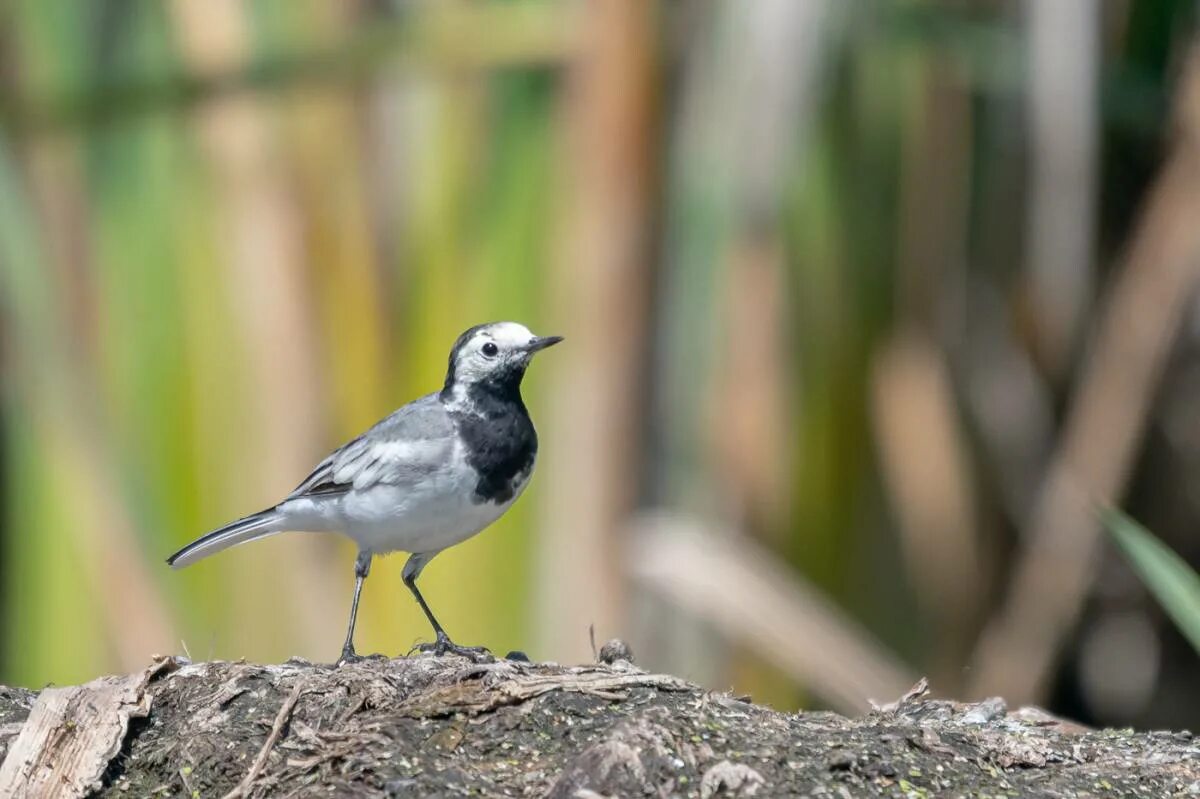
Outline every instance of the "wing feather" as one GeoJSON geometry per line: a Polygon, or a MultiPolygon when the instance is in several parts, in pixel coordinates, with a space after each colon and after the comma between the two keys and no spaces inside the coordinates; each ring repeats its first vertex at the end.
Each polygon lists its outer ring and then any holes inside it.
{"type": "Polygon", "coordinates": [[[454,443],[454,424],[434,393],[403,407],[326,457],[292,493],[289,498],[342,495],[352,490],[361,491],[378,484],[409,484],[442,467],[452,455],[454,443]]]}

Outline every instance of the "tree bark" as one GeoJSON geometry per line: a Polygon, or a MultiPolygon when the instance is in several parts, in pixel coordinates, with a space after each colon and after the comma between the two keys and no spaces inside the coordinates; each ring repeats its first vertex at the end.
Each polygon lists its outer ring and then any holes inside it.
{"type": "Polygon", "coordinates": [[[277,665],[159,659],[141,673],[39,692],[0,687],[0,796],[365,796],[416,797],[458,795],[578,797],[681,796],[801,796],[856,797],[1011,796],[1034,797],[1125,796],[1200,796],[1200,743],[1188,733],[1090,730],[1030,708],[1009,713],[1000,699],[970,705],[930,699],[923,682],[896,702],[854,720],[826,712],[782,713],[669,676],[646,673],[625,661],[574,667],[506,661],[478,665],[453,656],[369,660],[336,668],[296,660],[277,665]]]}

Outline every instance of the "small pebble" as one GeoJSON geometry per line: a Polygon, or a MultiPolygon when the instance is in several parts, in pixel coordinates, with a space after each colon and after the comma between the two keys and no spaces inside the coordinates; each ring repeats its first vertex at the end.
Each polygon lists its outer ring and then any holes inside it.
{"type": "Polygon", "coordinates": [[[623,660],[630,663],[634,662],[633,654],[631,648],[623,641],[619,639],[611,639],[601,647],[598,658],[599,662],[610,665],[614,664],[617,660],[623,660]]]}

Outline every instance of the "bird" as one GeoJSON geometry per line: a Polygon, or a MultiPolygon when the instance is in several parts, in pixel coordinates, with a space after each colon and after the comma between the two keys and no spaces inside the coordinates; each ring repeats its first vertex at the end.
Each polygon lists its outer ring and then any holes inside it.
{"type": "Polygon", "coordinates": [[[471,327],[458,336],[450,352],[446,376],[441,389],[406,404],[327,456],[288,496],[274,506],[229,523],[198,538],[170,556],[166,563],[177,570],[228,548],[286,531],[336,532],[351,538],[358,547],[348,627],[339,663],[361,660],[353,645],[360,593],[375,556],[397,551],[410,552],[401,577],[435,631],[435,642],[418,644],[412,651],[455,654],[477,660],[491,657],[486,647],[466,647],[454,643],[431,611],[415,582],[435,555],[480,533],[508,510],[530,482],[538,450],[537,434],[519,390],[533,355],[564,340],[561,336],[538,336],[517,322],[494,322],[471,327]]]}

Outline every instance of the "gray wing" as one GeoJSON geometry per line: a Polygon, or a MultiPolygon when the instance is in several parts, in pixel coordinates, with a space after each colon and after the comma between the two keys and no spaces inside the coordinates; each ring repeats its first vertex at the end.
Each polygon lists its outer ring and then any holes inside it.
{"type": "Polygon", "coordinates": [[[353,490],[362,490],[377,484],[401,485],[414,482],[427,474],[442,468],[452,455],[454,444],[454,424],[435,394],[430,394],[400,408],[361,435],[336,450],[323,460],[287,498],[340,495],[353,490]]]}

